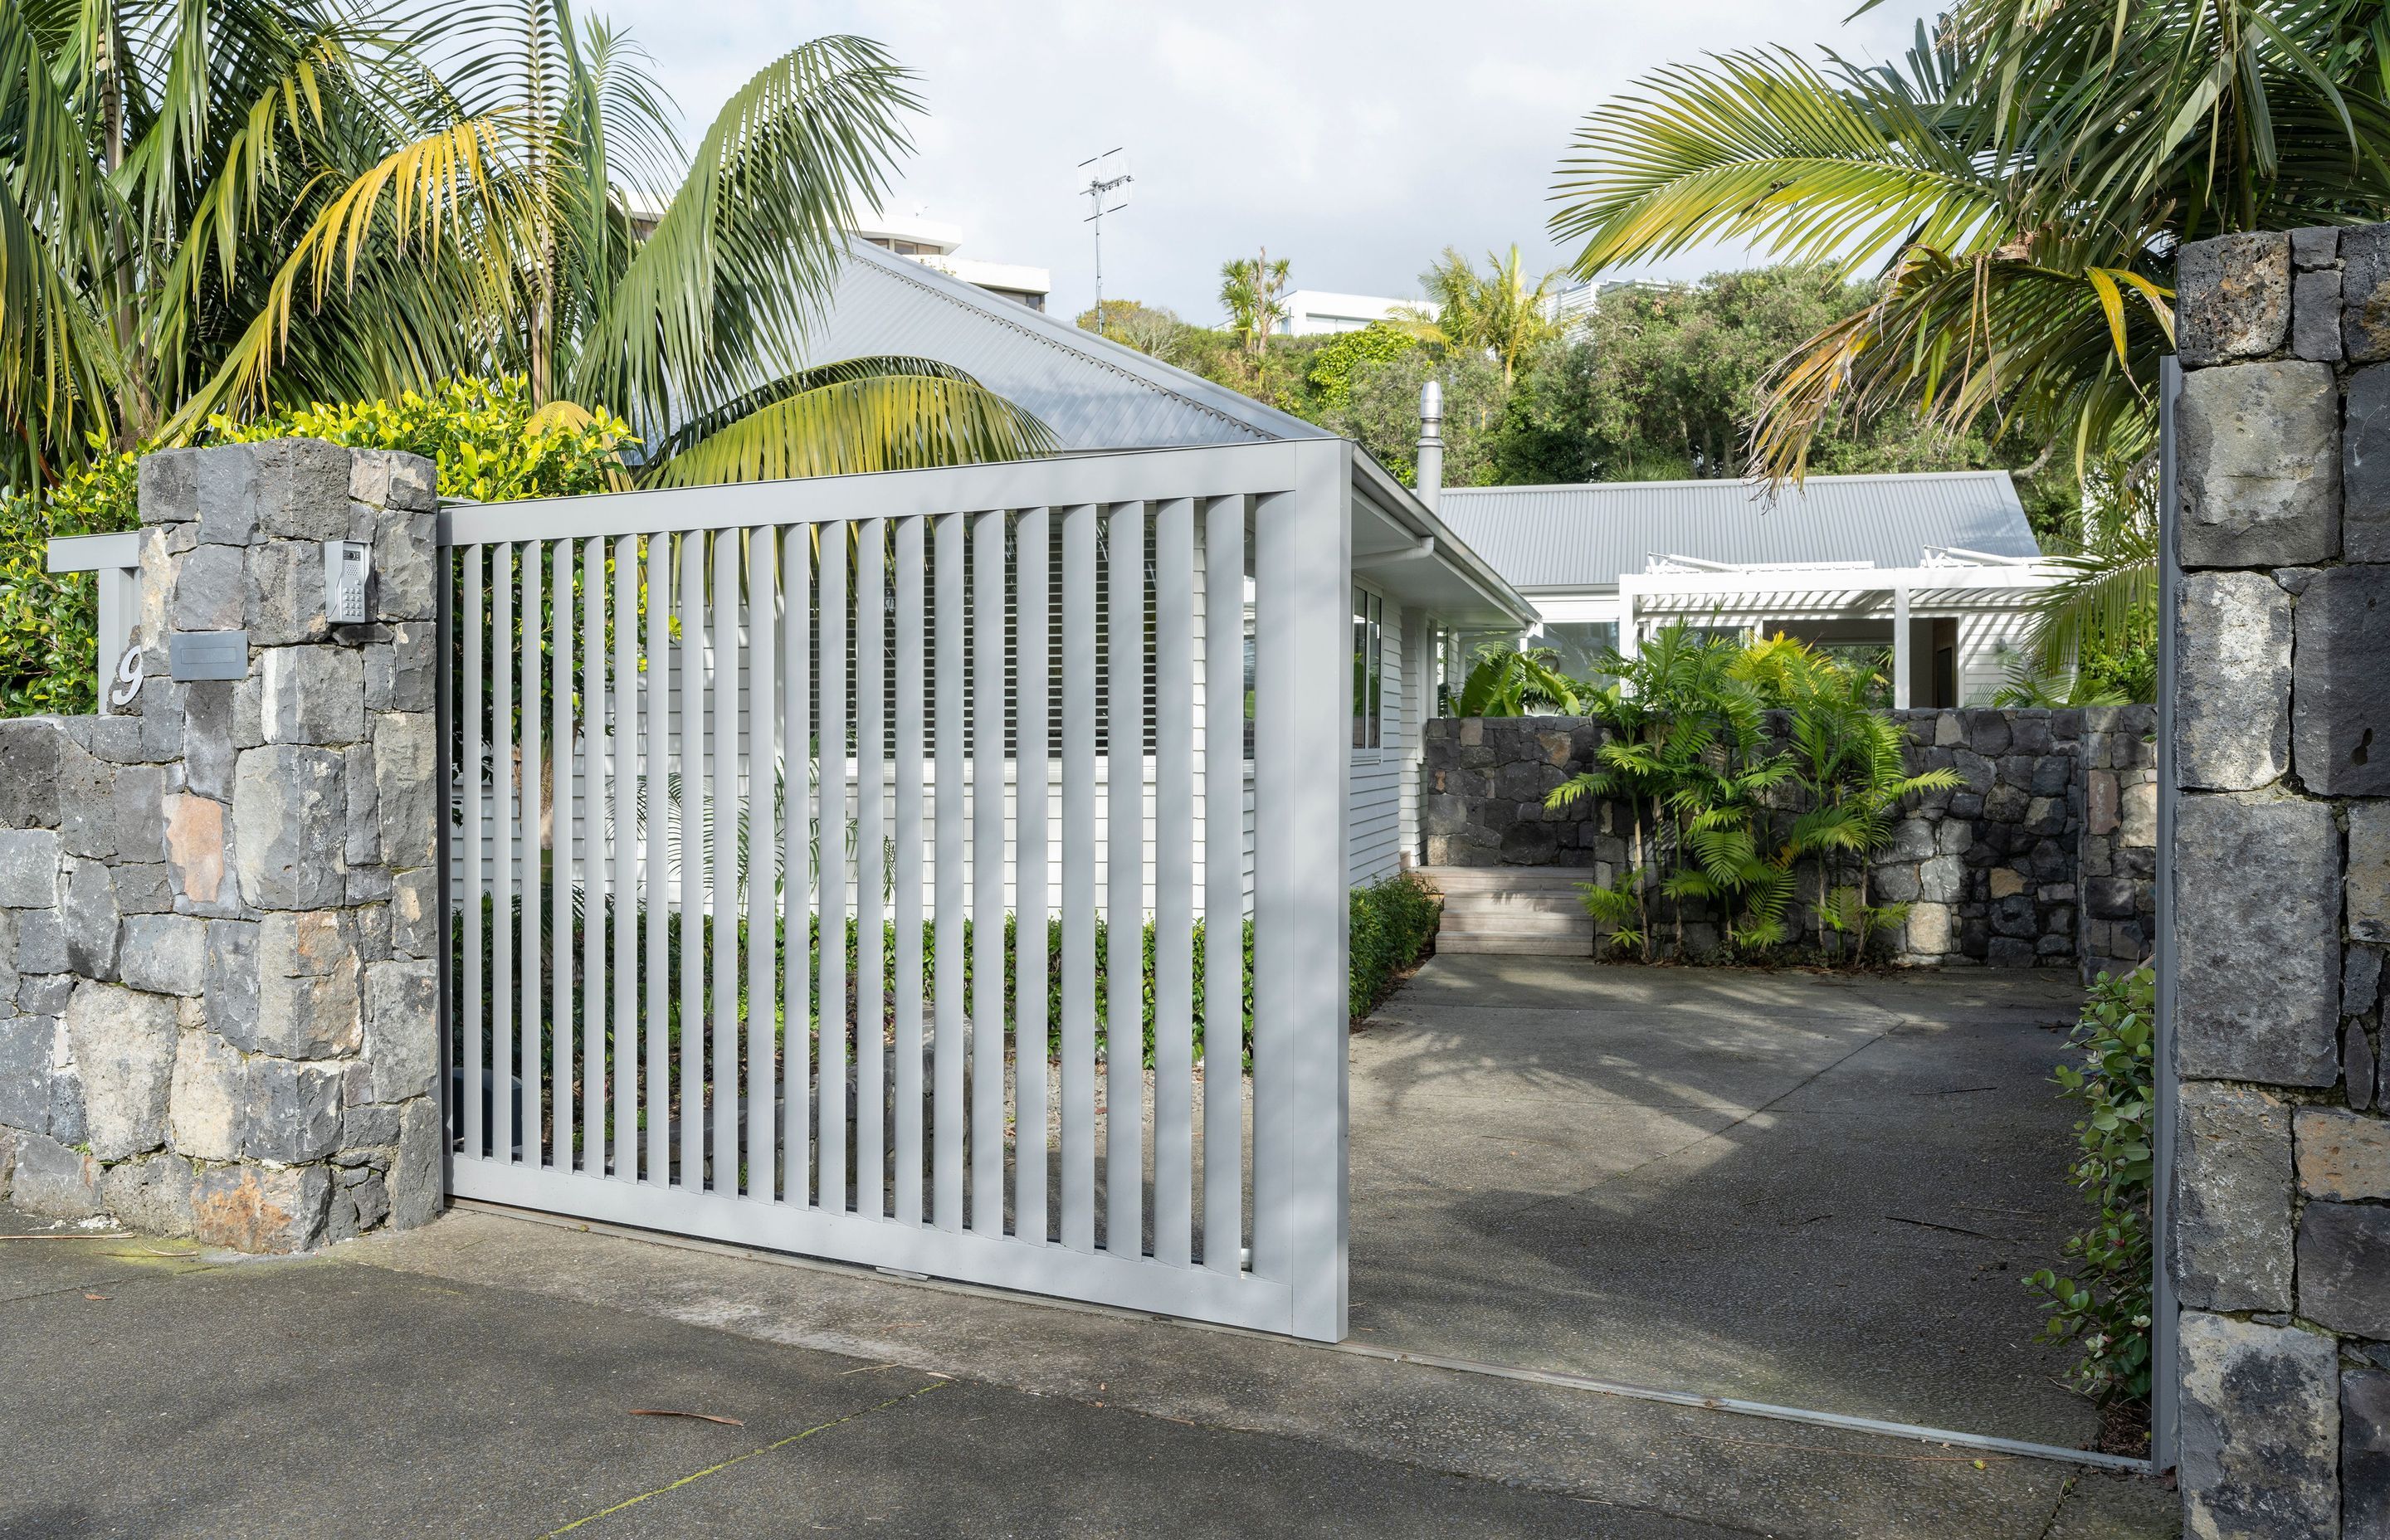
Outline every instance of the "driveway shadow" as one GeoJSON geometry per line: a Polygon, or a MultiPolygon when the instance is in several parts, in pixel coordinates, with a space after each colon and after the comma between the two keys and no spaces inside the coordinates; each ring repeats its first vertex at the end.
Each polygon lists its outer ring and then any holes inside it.
{"type": "Polygon", "coordinates": [[[1438,957],[1353,1043],[1353,1325],[1363,1340],[1395,1347],[2066,1444],[2096,1433],[2097,1411],[2062,1383],[2071,1353],[2033,1341],[2043,1317],[2022,1277],[2058,1260],[2081,1207],[2064,1177],[2074,1118],[2049,1081],[2080,996],[2069,981],[1982,973],[1954,981],[1615,967],[1564,958],[1438,957]]]}

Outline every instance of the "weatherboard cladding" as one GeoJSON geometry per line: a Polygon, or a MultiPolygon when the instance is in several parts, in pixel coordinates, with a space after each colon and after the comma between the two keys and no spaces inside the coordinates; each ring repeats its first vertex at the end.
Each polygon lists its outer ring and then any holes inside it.
{"type": "Polygon", "coordinates": [[[818,363],[875,354],[931,357],[957,367],[1046,421],[1068,451],[1088,451],[1243,443],[1324,436],[1317,427],[1060,320],[859,240],[851,240],[831,302],[812,334],[808,353],[818,363]]]}
{"type": "Polygon", "coordinates": [[[1621,573],[1641,572],[1652,555],[1668,554],[1728,563],[1867,562],[1888,569],[1918,566],[1925,546],[1951,546],[1999,556],[2029,557],[2040,554],[2007,471],[1808,477],[1801,491],[1789,488],[1773,499],[1748,481],[1722,480],[1445,489],[1438,516],[1513,586],[1524,592],[1614,588],[1621,573]]]}

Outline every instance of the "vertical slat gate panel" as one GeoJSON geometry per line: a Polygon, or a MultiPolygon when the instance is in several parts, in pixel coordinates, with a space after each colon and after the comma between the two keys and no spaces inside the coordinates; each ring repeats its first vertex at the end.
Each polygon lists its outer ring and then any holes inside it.
{"type": "Polygon", "coordinates": [[[1343,748],[1351,496],[1347,446],[1235,446],[803,487],[785,514],[767,490],[443,512],[440,626],[455,667],[436,682],[456,847],[443,826],[440,869],[467,904],[440,971],[458,1196],[1317,1338],[1343,1329],[1346,1223],[1341,967],[1344,956],[1343,748]],[[1250,992],[1240,943],[1250,890],[1261,937],[1250,992]],[[1246,563],[1259,542],[1259,637],[1251,640],[1246,563]],[[1251,1081],[1242,1072],[1246,995],[1257,998],[1251,1081]]]}
{"type": "Polygon", "coordinates": [[[535,1167],[544,1163],[545,1142],[541,1136],[544,1088],[543,932],[540,919],[544,776],[542,768],[540,712],[543,703],[542,591],[544,547],[534,541],[523,546],[520,660],[521,687],[520,709],[520,866],[521,875],[520,957],[521,984],[518,1025],[521,1091],[519,1128],[524,1163],[535,1167]]]}
{"type": "Polygon", "coordinates": [[[1160,504],[1155,516],[1155,754],[1154,1048],[1154,1256],[1162,1264],[1184,1267],[1190,1263],[1192,1182],[1192,1095],[1194,709],[1193,642],[1194,507],[1190,499],[1175,499],[1160,504]]]}
{"type": "Polygon", "coordinates": [[[729,1197],[739,1192],[740,1113],[738,1007],[740,886],[738,869],[738,835],[740,818],[739,709],[740,640],[739,605],[741,540],[735,531],[721,531],[713,536],[712,605],[707,640],[713,666],[712,765],[708,904],[711,992],[711,1098],[713,1190],[729,1197]]]}
{"type": "Polygon", "coordinates": [[[1145,651],[1144,552],[1146,505],[1131,503],[1113,506],[1108,525],[1107,764],[1106,776],[1108,865],[1106,905],[1108,992],[1106,1075],[1106,1249],[1119,1255],[1140,1256],[1143,1248],[1144,1094],[1142,1067],[1144,828],[1143,681],[1145,651]]]}
{"type": "Polygon", "coordinates": [[[495,818],[493,843],[491,1042],[491,1156],[496,1162],[511,1163],[516,1147],[518,1101],[514,1089],[513,1055],[515,983],[513,975],[515,823],[514,627],[515,597],[514,548],[510,543],[491,545],[493,606],[490,659],[492,684],[492,799],[495,818]]]}
{"type": "Polygon", "coordinates": [[[855,1171],[858,1212],[874,1219],[885,1213],[885,1071],[883,995],[886,935],[884,801],[886,770],[885,677],[887,528],[883,520],[870,520],[859,523],[855,635],[856,657],[857,821],[856,918],[857,934],[855,1072],[856,1084],[855,1171]]]}
{"type": "Polygon", "coordinates": [[[705,570],[705,534],[693,531],[680,537],[678,556],[680,699],[675,725],[678,784],[673,855],[679,876],[679,1073],[678,1078],[679,1186],[693,1193],[705,1187],[704,929],[703,866],[700,836],[703,782],[705,570]]]}
{"type": "Polygon", "coordinates": [[[593,539],[582,544],[582,706],[576,758],[585,831],[579,855],[582,879],[582,1082],[583,1169],[590,1174],[604,1175],[608,1162],[608,1100],[605,931],[608,905],[603,815],[605,774],[602,741],[606,691],[606,542],[593,539]]]}
{"type": "Polygon", "coordinates": [[[819,1205],[842,1214],[847,1210],[847,998],[845,955],[847,907],[845,848],[847,826],[846,595],[848,524],[838,522],[820,525],[819,713],[820,800],[818,812],[820,942],[820,1030],[818,1052],[819,1205]]]}
{"type": "Polygon", "coordinates": [[[1061,1033],[1059,1084],[1061,1243],[1076,1251],[1094,1251],[1095,818],[1096,507],[1081,504],[1062,512],[1062,647],[1061,1033]]]}
{"type": "Polygon", "coordinates": [[[1017,783],[1015,879],[1016,932],[1014,1231],[1018,1239],[1039,1246],[1047,1241],[1047,895],[1048,702],[1048,510],[1039,507],[1022,512],[1015,528],[1017,783]]]}
{"type": "Polygon", "coordinates": [[[781,533],[782,617],[781,717],[787,805],[782,832],[786,879],[784,919],[788,933],[783,985],[784,1038],[782,1077],[784,1201],[803,1207],[811,1202],[812,1156],[810,1145],[813,1048],[811,940],[814,912],[812,844],[808,837],[813,807],[810,690],[813,579],[810,528],[797,525],[781,533]]]}
{"type": "Polygon", "coordinates": [[[658,533],[646,538],[645,627],[647,747],[639,792],[645,910],[645,969],[641,1032],[645,1063],[646,1178],[662,1187],[672,1181],[671,1120],[673,1100],[669,1040],[671,918],[666,877],[670,858],[665,799],[672,745],[670,698],[671,541],[658,533]]]}
{"type": "Polygon", "coordinates": [[[1004,1114],[1005,1020],[1004,1003],[1005,835],[1006,514],[997,510],[970,517],[970,537],[973,583],[971,892],[973,977],[971,1010],[971,1119],[969,1224],[976,1233],[1000,1237],[1005,1228],[1004,1114]]]}
{"type": "Polygon", "coordinates": [[[960,514],[945,514],[934,520],[934,887],[932,1100],[932,1223],[941,1229],[960,1229],[964,1219],[964,1133],[962,1024],[964,1012],[963,764],[961,706],[965,638],[964,520],[960,514]]]}
{"type": "Polygon", "coordinates": [[[1243,1203],[1243,977],[1244,554],[1246,498],[1227,497],[1212,500],[1206,508],[1204,791],[1205,843],[1205,928],[1203,1260],[1209,1269],[1232,1274],[1240,1270],[1243,1203]]]}
{"type": "Polygon", "coordinates": [[[894,751],[896,870],[893,890],[893,1074],[894,1128],[893,1218],[916,1226],[922,1221],[924,1180],[922,1110],[922,872],[923,848],[922,801],[925,659],[923,647],[925,534],[923,519],[917,516],[898,520],[895,536],[895,612],[894,751]]]}
{"type": "Polygon", "coordinates": [[[779,1084],[775,1039],[777,992],[776,937],[779,843],[777,815],[785,801],[785,776],[776,774],[776,654],[774,641],[776,538],[774,530],[765,526],[747,532],[746,551],[749,678],[746,735],[747,905],[746,1065],[745,1070],[747,1166],[745,1190],[749,1196],[768,1201],[777,1194],[775,1101],[779,1084]]]}
{"type": "Polygon", "coordinates": [[[547,1044],[551,1072],[551,1161],[556,1171],[568,1172],[574,1168],[575,1122],[574,949],[572,943],[573,679],[572,675],[576,545],[561,539],[549,546],[554,581],[548,602],[551,620],[549,804],[546,819],[549,844],[549,975],[547,1044]]]}
{"type": "Polygon", "coordinates": [[[636,793],[639,759],[637,596],[638,544],[636,536],[621,536],[613,544],[613,663],[611,680],[610,767],[608,787],[613,844],[611,1046],[614,1064],[613,1176],[634,1182],[639,1174],[638,1118],[642,1041],[637,1012],[637,953],[633,917],[637,913],[636,793]]]}
{"type": "Polygon", "coordinates": [[[460,747],[456,776],[462,817],[461,932],[463,948],[459,1008],[458,1058],[462,1068],[459,1114],[465,1155],[480,1159],[488,1151],[483,1109],[486,1093],[482,992],[484,981],[485,886],[482,844],[484,819],[483,770],[485,712],[483,674],[485,629],[490,623],[484,589],[487,548],[475,545],[460,550],[464,592],[456,627],[462,657],[460,747]]]}

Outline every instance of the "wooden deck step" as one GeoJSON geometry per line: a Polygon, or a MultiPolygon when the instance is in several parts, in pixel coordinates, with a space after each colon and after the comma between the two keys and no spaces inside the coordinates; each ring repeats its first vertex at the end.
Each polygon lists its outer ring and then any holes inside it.
{"type": "Polygon", "coordinates": [[[1419,874],[1444,895],[1437,943],[1439,950],[1454,953],[1585,956],[1592,954],[1598,936],[1592,920],[1584,911],[1576,885],[1592,879],[1589,867],[1423,867],[1419,874]]]}

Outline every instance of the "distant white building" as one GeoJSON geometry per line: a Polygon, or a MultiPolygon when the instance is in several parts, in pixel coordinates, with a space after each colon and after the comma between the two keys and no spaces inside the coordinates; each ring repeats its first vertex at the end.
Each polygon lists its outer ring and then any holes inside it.
{"type": "Polygon", "coordinates": [[[1592,279],[1555,288],[1547,294],[1544,307],[1547,319],[1566,337],[1573,337],[1588,324],[1599,306],[1601,285],[1592,279]]]}
{"type": "Polygon", "coordinates": [[[1282,297],[1285,314],[1274,328],[1276,334],[1299,337],[1358,331],[1374,323],[1394,319],[1397,311],[1433,312],[1433,307],[1421,300],[1298,289],[1282,297]]]}
{"type": "Polygon", "coordinates": [[[956,256],[963,243],[960,226],[922,217],[890,215],[875,210],[859,221],[852,233],[864,241],[919,262],[982,289],[1043,313],[1053,285],[1048,268],[988,262],[956,256]]]}

